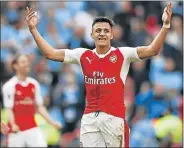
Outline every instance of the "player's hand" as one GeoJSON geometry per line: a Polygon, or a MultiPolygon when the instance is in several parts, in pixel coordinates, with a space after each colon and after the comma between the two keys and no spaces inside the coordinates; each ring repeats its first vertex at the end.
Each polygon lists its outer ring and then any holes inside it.
{"type": "Polygon", "coordinates": [[[18,133],[20,129],[19,128],[16,124],[13,124],[12,127],[12,131],[16,133],[17,131],[18,133]]]}
{"type": "Polygon", "coordinates": [[[26,16],[27,23],[29,27],[30,30],[34,29],[34,27],[35,29],[38,22],[38,19],[37,12],[32,10],[32,8],[28,9],[30,8],[26,7],[27,11],[27,18],[26,16]]]}
{"type": "Polygon", "coordinates": [[[164,11],[162,16],[162,20],[165,25],[166,25],[170,24],[172,12],[172,4],[170,1],[167,6],[167,7],[164,8],[164,11]]]}
{"type": "Polygon", "coordinates": [[[53,126],[57,129],[61,129],[62,128],[62,124],[61,123],[57,121],[53,121],[52,123],[52,127],[53,126]]]}
{"type": "Polygon", "coordinates": [[[1,122],[1,133],[6,135],[8,133],[9,129],[9,128],[7,124],[3,122],[1,122]]]}

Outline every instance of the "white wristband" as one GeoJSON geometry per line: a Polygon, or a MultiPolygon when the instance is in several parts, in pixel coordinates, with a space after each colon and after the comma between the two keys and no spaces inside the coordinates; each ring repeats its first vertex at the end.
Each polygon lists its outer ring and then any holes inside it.
{"type": "Polygon", "coordinates": [[[163,24],[163,27],[166,28],[170,28],[170,23],[168,24],[163,24]]]}

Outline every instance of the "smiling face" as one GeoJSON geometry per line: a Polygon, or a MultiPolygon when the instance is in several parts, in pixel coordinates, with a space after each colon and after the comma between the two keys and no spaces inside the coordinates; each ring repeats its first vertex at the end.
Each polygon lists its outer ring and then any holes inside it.
{"type": "Polygon", "coordinates": [[[112,38],[113,40],[113,36],[112,29],[109,23],[105,22],[99,22],[97,23],[93,26],[91,35],[94,40],[96,46],[105,46],[110,45],[110,42],[112,38]]]}

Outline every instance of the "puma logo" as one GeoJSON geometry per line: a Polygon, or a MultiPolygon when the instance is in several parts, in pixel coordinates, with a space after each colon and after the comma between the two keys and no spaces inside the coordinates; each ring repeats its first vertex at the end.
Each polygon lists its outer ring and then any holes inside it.
{"type": "Polygon", "coordinates": [[[87,56],[86,58],[89,62],[91,65],[91,62],[93,59],[90,60],[87,56]]]}

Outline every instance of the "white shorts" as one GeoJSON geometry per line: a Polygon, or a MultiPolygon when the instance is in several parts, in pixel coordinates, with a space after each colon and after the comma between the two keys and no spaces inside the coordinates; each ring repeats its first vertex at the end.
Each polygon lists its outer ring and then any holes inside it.
{"type": "Polygon", "coordinates": [[[84,114],[81,121],[80,140],[80,147],[127,147],[125,148],[129,147],[129,129],[128,125],[124,119],[111,115],[107,114],[103,112],[99,112],[99,114],[96,112],[92,112],[94,113],[84,114]]]}
{"type": "Polygon", "coordinates": [[[24,131],[21,131],[17,133],[10,133],[8,136],[8,140],[7,138],[8,142],[7,140],[8,147],[47,147],[46,138],[45,140],[39,128],[38,127],[34,127],[36,128],[32,128],[24,131]]]}

